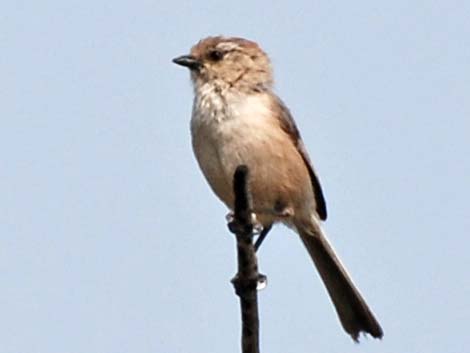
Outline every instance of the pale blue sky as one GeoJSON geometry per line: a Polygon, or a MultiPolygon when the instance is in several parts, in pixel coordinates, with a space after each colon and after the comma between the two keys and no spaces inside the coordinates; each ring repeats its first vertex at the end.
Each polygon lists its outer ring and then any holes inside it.
{"type": "Polygon", "coordinates": [[[384,327],[384,341],[365,340],[356,346],[342,330],[321,283],[296,235],[281,226],[274,230],[260,252],[261,271],[269,276],[269,287],[260,294],[262,352],[279,353],[302,352],[461,353],[470,347],[470,263],[469,252],[470,206],[470,1],[301,1],[297,2],[245,1],[4,1],[0,6],[0,353],[239,352],[240,327],[238,302],[229,281],[235,272],[234,238],[226,231],[224,207],[211,193],[195,163],[190,146],[189,123],[192,95],[187,71],[171,63],[171,58],[184,53],[201,37],[218,34],[243,36],[258,41],[270,55],[275,66],[276,90],[292,111],[323,183],[330,217],[324,228],[384,327]]]}

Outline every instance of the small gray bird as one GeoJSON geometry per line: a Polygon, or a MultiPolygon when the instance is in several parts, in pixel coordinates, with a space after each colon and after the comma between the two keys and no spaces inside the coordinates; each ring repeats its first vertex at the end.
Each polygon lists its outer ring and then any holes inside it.
{"type": "Polygon", "coordinates": [[[240,38],[219,37],[204,38],[192,48],[190,54],[175,58],[172,62],[189,68],[195,95],[191,122],[192,144],[199,166],[215,194],[232,210],[234,206],[232,183],[235,170],[241,164],[248,166],[250,173],[250,186],[253,202],[253,211],[264,230],[262,236],[266,235],[273,223],[281,222],[296,230],[309,253],[325,285],[345,330],[357,342],[360,332],[368,333],[377,339],[383,336],[382,329],[327,239],[319,224],[327,218],[326,204],[319,181],[289,110],[273,91],[273,76],[269,58],[255,42],[240,38]]]}

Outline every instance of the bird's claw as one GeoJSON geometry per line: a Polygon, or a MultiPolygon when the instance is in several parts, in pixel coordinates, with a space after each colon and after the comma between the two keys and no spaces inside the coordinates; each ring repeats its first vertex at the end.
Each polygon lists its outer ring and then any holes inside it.
{"type": "MultiPolygon", "coordinates": [[[[228,224],[229,230],[233,233],[242,233],[246,231],[245,226],[238,223],[235,218],[234,212],[229,212],[225,217],[228,224]]],[[[251,213],[251,218],[250,222],[252,227],[251,234],[254,235],[258,235],[262,232],[263,228],[262,224],[257,221],[256,213],[252,212],[251,213]]]]}

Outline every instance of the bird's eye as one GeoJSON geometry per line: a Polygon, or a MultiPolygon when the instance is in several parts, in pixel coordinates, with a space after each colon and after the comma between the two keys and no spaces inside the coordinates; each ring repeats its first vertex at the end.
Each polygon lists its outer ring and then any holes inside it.
{"type": "Polygon", "coordinates": [[[223,59],[224,53],[222,51],[218,50],[214,50],[209,53],[209,55],[210,59],[214,61],[219,61],[223,59]]]}

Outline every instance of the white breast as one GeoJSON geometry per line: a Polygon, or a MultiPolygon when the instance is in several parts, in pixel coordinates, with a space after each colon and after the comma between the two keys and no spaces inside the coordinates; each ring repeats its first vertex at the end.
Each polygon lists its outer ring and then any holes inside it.
{"type": "Polygon", "coordinates": [[[255,164],[256,154],[252,151],[263,147],[270,139],[269,132],[273,123],[270,111],[269,97],[264,94],[242,95],[236,95],[229,93],[223,95],[217,94],[212,89],[201,90],[199,95],[195,97],[191,125],[194,151],[199,164],[206,178],[216,194],[228,204],[230,198],[233,173],[238,164],[255,164]]]}
{"type": "MultiPolygon", "coordinates": [[[[195,98],[191,128],[193,140],[193,148],[200,167],[214,192],[229,208],[233,208],[233,195],[232,191],[233,175],[237,167],[242,164],[247,165],[250,171],[250,186],[255,210],[272,210],[278,203],[290,208],[308,203],[308,209],[313,209],[313,191],[308,170],[291,137],[280,127],[279,122],[271,109],[270,94],[236,95],[226,94],[222,96],[209,91],[207,95],[199,95],[195,98]]],[[[266,224],[271,223],[268,218],[266,224]]]]}

